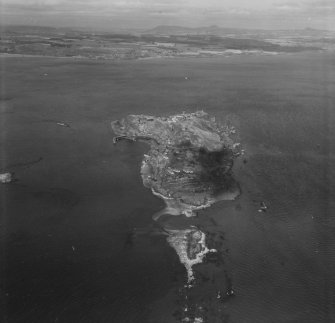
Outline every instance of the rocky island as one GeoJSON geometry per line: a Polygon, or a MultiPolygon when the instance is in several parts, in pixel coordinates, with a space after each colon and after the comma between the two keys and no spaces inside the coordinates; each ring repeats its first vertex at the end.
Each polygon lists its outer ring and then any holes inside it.
{"type": "Polygon", "coordinates": [[[171,247],[175,249],[179,257],[181,263],[185,266],[187,273],[188,283],[191,283],[194,279],[194,275],[193,271],[192,266],[201,262],[208,252],[217,252],[217,249],[209,249],[206,245],[206,235],[200,230],[193,226],[189,228],[184,230],[173,230],[165,229],[169,234],[167,240],[171,247]]]}
{"type": "Polygon", "coordinates": [[[207,207],[218,200],[233,199],[240,193],[238,187],[232,176],[233,159],[239,154],[238,144],[234,143],[233,136],[236,130],[231,126],[218,124],[215,119],[202,111],[193,113],[176,115],[168,117],[157,117],[141,115],[131,115],[120,121],[112,121],[112,128],[116,135],[114,143],[121,139],[132,140],[143,140],[149,142],[150,150],[144,157],[141,169],[141,175],[145,186],[152,189],[153,193],[165,200],[167,208],[155,215],[156,220],[160,215],[167,213],[174,215],[180,215],[193,216],[195,210],[207,207]]]}

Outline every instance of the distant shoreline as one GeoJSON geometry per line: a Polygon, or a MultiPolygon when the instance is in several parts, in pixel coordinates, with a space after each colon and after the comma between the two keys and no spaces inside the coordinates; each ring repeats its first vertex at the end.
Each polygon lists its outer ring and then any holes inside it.
{"type": "MultiPolygon", "coordinates": [[[[191,59],[222,58],[220,57],[227,58],[239,56],[267,56],[290,55],[297,54],[301,53],[271,52],[250,52],[235,53],[225,53],[223,52],[219,54],[204,54],[202,53],[191,55],[159,56],[146,57],[128,58],[117,58],[119,59],[111,58],[104,58],[96,57],[96,58],[81,56],[58,56],[44,55],[20,54],[16,54],[0,53],[0,58],[52,58],[63,59],[78,60],[101,61],[99,62],[106,61],[118,62],[125,61],[143,61],[165,59],[183,59],[187,58],[191,59]]],[[[317,52],[324,52],[324,50],[321,50],[317,52]]],[[[311,51],[303,51],[306,53],[311,51]]]]}

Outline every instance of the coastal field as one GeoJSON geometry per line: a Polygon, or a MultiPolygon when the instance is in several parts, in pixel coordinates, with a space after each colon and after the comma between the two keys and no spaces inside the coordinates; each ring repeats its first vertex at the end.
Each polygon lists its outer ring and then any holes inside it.
{"type": "Polygon", "coordinates": [[[0,185],[1,207],[1,242],[3,246],[1,285],[4,322],[75,322],[162,323],[185,322],[187,317],[201,317],[204,322],[275,322],[331,322],[335,320],[335,217],[334,187],[335,135],[335,59],[331,52],[306,52],[271,56],[245,55],[225,57],[157,59],[122,61],[118,62],[68,58],[1,57],[2,83],[0,102],[0,172],[14,172],[15,182],[0,185]],[[124,142],[114,146],[110,122],[131,114],[146,114],[159,116],[203,110],[219,119],[228,118],[238,131],[245,154],[234,164],[234,173],[243,194],[234,201],[220,202],[200,212],[196,218],[164,217],[159,221],[171,226],[196,225],[207,234],[209,247],[218,249],[218,254],[209,256],[206,262],[194,267],[197,283],[191,290],[184,289],[186,273],[175,252],[168,244],[157,223],[150,217],[164,207],[163,202],[142,185],[139,170],[142,157],[147,148],[144,144],[124,142]],[[265,212],[258,212],[263,201],[268,208],[265,212]],[[191,313],[182,313],[187,304],[191,313]]]}

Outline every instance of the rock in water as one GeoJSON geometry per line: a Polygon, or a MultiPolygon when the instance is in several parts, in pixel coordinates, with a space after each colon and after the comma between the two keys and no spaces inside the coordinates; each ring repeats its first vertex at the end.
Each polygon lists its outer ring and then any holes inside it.
{"type": "Polygon", "coordinates": [[[218,200],[227,199],[234,199],[239,193],[238,186],[232,176],[232,169],[234,157],[240,153],[236,150],[238,145],[231,139],[236,130],[226,125],[220,125],[206,113],[202,111],[193,113],[176,115],[168,117],[157,117],[142,115],[130,115],[120,121],[112,121],[112,128],[116,135],[114,142],[122,139],[133,140],[146,140],[150,145],[150,150],[144,157],[141,168],[141,175],[145,186],[152,189],[153,193],[166,201],[167,208],[157,214],[156,218],[165,213],[175,215],[184,214],[188,216],[194,215],[193,211],[209,206],[218,200]]]}
{"type": "Polygon", "coordinates": [[[169,237],[167,239],[168,243],[175,249],[179,257],[180,261],[185,267],[187,271],[188,280],[188,284],[191,284],[194,279],[194,275],[192,267],[196,264],[201,263],[203,259],[208,252],[215,252],[218,250],[212,249],[208,249],[206,245],[206,235],[201,231],[195,227],[192,226],[191,228],[183,230],[171,230],[165,229],[169,233],[169,237]]]}
{"type": "Polygon", "coordinates": [[[11,183],[13,179],[13,177],[12,173],[1,173],[0,176],[0,183],[4,184],[11,183]]]}

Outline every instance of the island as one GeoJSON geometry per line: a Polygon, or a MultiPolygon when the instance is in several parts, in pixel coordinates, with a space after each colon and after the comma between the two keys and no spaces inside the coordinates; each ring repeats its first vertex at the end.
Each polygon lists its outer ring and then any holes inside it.
{"type": "Polygon", "coordinates": [[[217,249],[209,249],[206,245],[206,234],[194,226],[192,226],[184,230],[177,230],[165,229],[169,234],[167,240],[171,247],[173,247],[176,251],[181,263],[185,266],[187,273],[187,279],[189,286],[193,286],[191,284],[194,279],[194,275],[192,267],[194,265],[202,262],[205,255],[209,252],[217,252],[217,249]]]}
{"type": "MultiPolygon", "coordinates": [[[[150,188],[155,195],[163,199],[167,207],[153,216],[156,221],[164,214],[175,215],[184,215],[188,217],[194,216],[196,211],[210,206],[220,200],[234,200],[240,193],[238,184],[233,177],[232,168],[235,158],[241,154],[240,144],[236,142],[236,129],[228,123],[218,123],[215,118],[209,116],[205,111],[198,111],[193,113],[185,113],[164,117],[158,117],[143,115],[130,115],[123,119],[112,122],[112,128],[116,136],[113,140],[115,144],[120,140],[141,141],[147,142],[151,148],[144,156],[141,167],[141,176],[145,187],[150,188]]],[[[206,253],[217,251],[206,246],[206,234],[193,225],[187,228],[179,229],[164,228],[164,232],[168,234],[167,242],[176,250],[181,262],[186,267],[189,285],[194,279],[192,268],[194,264],[201,263],[206,253]]]]}
{"type": "Polygon", "coordinates": [[[167,213],[174,215],[181,215],[192,216],[196,210],[208,207],[218,200],[233,200],[239,193],[239,188],[232,175],[232,169],[234,158],[240,154],[239,144],[234,141],[233,136],[236,131],[233,126],[218,124],[213,117],[202,111],[192,113],[175,115],[167,117],[157,117],[142,115],[130,115],[120,121],[112,121],[112,128],[115,134],[114,143],[120,140],[140,140],[148,142],[150,146],[150,150],[144,157],[141,168],[141,175],[145,186],[151,189],[154,194],[164,199],[167,208],[155,215],[156,220],[160,215],[167,213]]]}

